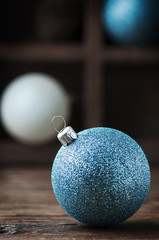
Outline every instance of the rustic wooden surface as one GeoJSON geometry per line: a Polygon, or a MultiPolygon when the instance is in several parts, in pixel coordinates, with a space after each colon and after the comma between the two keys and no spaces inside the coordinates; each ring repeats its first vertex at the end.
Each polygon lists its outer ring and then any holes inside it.
{"type": "Polygon", "coordinates": [[[155,166],[151,167],[152,179],[151,189],[148,198],[138,212],[128,220],[116,226],[109,228],[92,228],[78,222],[66,214],[59,205],[56,200],[52,190],[50,177],[51,171],[51,165],[49,166],[38,167],[33,166],[31,167],[25,166],[21,167],[19,166],[1,167],[0,174],[0,239],[29,239],[33,240],[58,239],[82,239],[80,240],[89,239],[159,239],[159,167],[155,166]]]}

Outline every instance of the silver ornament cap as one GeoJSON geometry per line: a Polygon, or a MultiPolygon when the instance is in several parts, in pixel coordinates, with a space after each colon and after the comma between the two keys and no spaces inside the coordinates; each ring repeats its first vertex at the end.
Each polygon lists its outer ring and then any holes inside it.
{"type": "Polygon", "coordinates": [[[73,129],[71,126],[68,126],[66,127],[59,132],[57,136],[58,140],[60,141],[62,145],[66,146],[70,144],[76,139],[77,139],[77,134],[73,129]]]}
{"type": "Polygon", "coordinates": [[[57,137],[59,141],[60,141],[62,145],[66,146],[70,144],[76,139],[77,139],[77,134],[73,129],[71,126],[66,126],[66,124],[65,120],[62,116],[58,115],[59,116],[54,116],[51,121],[51,123],[55,131],[59,133],[58,134],[57,137]],[[63,120],[64,126],[62,130],[60,131],[57,130],[55,126],[55,119],[59,119],[57,120],[61,119],[63,120]]]}

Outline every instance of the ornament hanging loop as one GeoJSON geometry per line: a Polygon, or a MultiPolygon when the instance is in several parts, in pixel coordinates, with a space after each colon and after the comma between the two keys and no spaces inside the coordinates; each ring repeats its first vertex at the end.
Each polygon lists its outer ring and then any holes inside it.
{"type": "Polygon", "coordinates": [[[51,123],[53,127],[54,130],[58,133],[62,131],[62,130],[66,128],[66,122],[64,118],[62,116],[58,115],[56,116],[54,116],[51,121],[51,123]],[[58,130],[55,126],[55,119],[56,119],[59,118],[63,120],[64,126],[61,130],[58,130]]]}

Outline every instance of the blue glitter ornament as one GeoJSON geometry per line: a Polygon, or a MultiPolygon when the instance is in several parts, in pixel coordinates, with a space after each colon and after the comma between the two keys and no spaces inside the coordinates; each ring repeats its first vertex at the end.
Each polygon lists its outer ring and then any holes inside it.
{"type": "Polygon", "coordinates": [[[56,198],[62,207],[70,216],[83,223],[93,226],[107,226],[119,223],[125,220],[134,214],[142,205],[148,193],[150,185],[150,171],[148,162],[144,153],[140,147],[132,138],[120,131],[109,128],[93,128],[82,131],[77,134],[70,127],[66,127],[60,134],[59,139],[63,144],[67,145],[67,140],[69,140],[71,144],[67,146],[62,146],[55,157],[52,170],[52,184],[56,198]]]}
{"type": "Polygon", "coordinates": [[[157,0],[105,0],[102,11],[102,16],[103,24],[108,34],[112,40],[118,43],[125,44],[131,44],[136,45],[156,43],[159,42],[159,1],[157,0]]]}

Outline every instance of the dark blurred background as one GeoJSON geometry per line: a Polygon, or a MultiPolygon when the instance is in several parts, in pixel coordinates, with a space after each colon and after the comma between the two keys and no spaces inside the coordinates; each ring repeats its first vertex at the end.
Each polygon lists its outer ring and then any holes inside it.
{"type": "MultiPolygon", "coordinates": [[[[77,132],[89,127],[102,126],[116,128],[126,133],[135,139],[142,147],[151,162],[157,162],[159,155],[158,151],[159,145],[159,57],[158,44],[136,45],[131,44],[125,45],[116,42],[110,37],[102,24],[102,7],[105,1],[94,0],[90,1],[76,0],[44,0],[21,1],[19,0],[1,0],[0,5],[0,91],[2,93],[7,85],[16,77],[28,72],[42,72],[57,78],[67,91],[71,99],[71,115],[69,123],[77,132]]],[[[11,162],[14,163],[32,162],[51,163],[60,145],[56,140],[46,143],[41,146],[32,146],[18,142],[11,137],[0,124],[0,139],[1,161],[3,164],[11,162]]]]}

